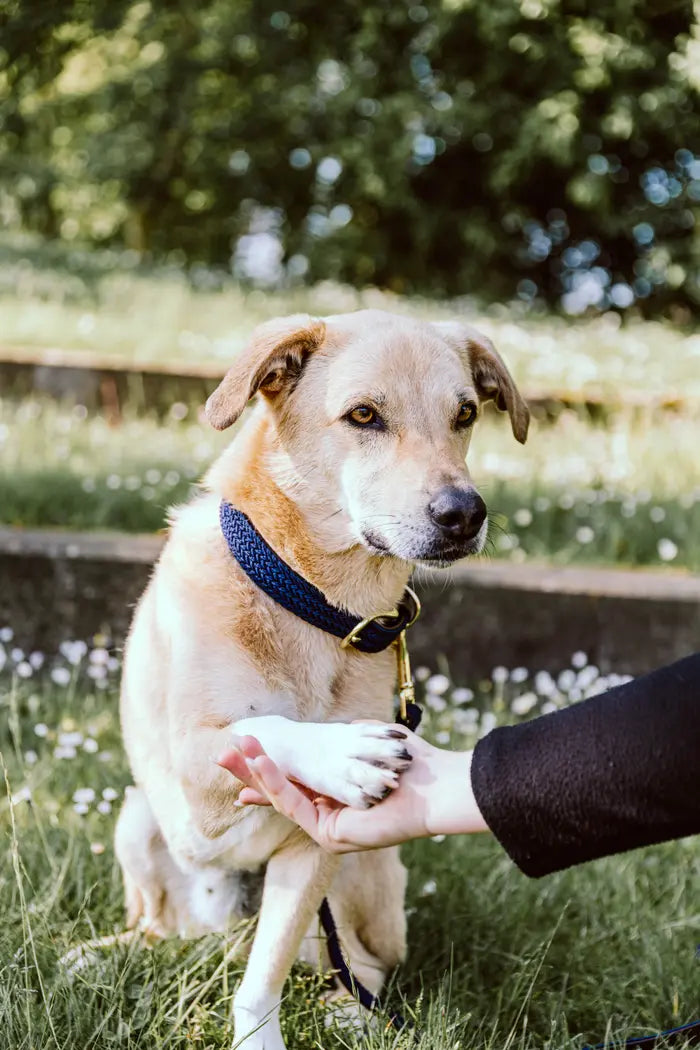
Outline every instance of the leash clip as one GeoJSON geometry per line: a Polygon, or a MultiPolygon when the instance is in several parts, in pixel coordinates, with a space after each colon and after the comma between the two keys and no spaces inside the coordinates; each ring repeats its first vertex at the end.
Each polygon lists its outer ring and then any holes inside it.
{"type": "Polygon", "coordinates": [[[397,670],[397,677],[400,717],[401,723],[407,723],[408,705],[415,703],[415,690],[413,682],[405,629],[399,636],[396,642],[397,670]]]}

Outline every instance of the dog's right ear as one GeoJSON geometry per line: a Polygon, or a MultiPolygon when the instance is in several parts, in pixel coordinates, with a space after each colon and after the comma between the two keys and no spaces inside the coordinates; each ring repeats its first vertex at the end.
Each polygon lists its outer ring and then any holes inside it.
{"type": "Polygon", "coordinates": [[[219,430],[226,429],[237,420],[251,397],[259,390],[271,399],[292,388],[299,376],[306,357],[322,344],[325,334],[325,323],[320,319],[301,314],[266,322],[256,329],[249,344],[226,374],[219,385],[206,402],[205,413],[210,425],[219,430]]]}

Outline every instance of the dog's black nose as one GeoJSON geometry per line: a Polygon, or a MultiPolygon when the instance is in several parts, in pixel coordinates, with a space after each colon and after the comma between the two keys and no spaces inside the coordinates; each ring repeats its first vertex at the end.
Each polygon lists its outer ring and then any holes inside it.
{"type": "Polygon", "coordinates": [[[473,488],[463,489],[452,486],[446,486],[437,493],[428,508],[433,521],[446,536],[456,539],[470,540],[477,535],[487,516],[487,508],[479,493],[473,488]]]}

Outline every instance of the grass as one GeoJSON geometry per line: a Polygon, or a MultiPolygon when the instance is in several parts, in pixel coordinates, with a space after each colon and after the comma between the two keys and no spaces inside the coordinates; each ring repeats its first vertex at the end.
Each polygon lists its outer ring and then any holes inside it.
{"type": "Polygon", "coordinates": [[[418,298],[406,299],[372,289],[361,291],[328,283],[273,292],[243,288],[224,273],[194,266],[187,272],[175,265],[151,269],[139,265],[133,253],[71,250],[26,238],[5,239],[0,245],[0,329],[4,343],[30,347],[55,346],[117,354],[134,361],[230,361],[246,342],[255,324],[275,316],[302,311],[323,315],[368,307],[378,307],[429,319],[462,317],[484,328],[504,353],[517,379],[528,389],[611,394],[624,398],[628,393],[700,397],[700,339],[662,323],[633,321],[623,326],[615,313],[584,321],[527,314],[522,303],[485,305],[470,297],[438,303],[418,298]]]}
{"type": "MultiPolygon", "coordinates": [[[[282,1018],[289,1050],[390,1050],[536,1050],[577,1050],[608,1035],[623,1037],[690,1021],[698,1013],[696,944],[700,931],[696,889],[700,870],[700,842],[687,840],[599,862],[532,882],[516,871],[495,842],[486,837],[421,841],[403,849],[409,869],[409,953],[392,986],[391,1003],[419,1021],[419,1040],[379,1030],[364,1040],[325,1026],[316,977],[297,966],[287,986],[282,1018]]],[[[69,979],[57,962],[64,950],[84,939],[122,928],[121,886],[112,848],[114,816],[129,778],[117,730],[118,662],[98,644],[91,652],[70,643],[56,661],[16,651],[6,629],[0,633],[0,746],[9,794],[0,801],[0,827],[7,846],[0,858],[0,1050],[130,1050],[139,1046],[210,1050],[232,1046],[231,1003],[242,965],[225,957],[226,937],[210,936],[194,942],[167,942],[149,951],[136,947],[107,950],[96,965],[69,979]]],[[[468,746],[496,720],[562,705],[607,685],[578,653],[556,682],[541,672],[531,682],[523,670],[495,670],[492,680],[457,689],[442,675],[419,670],[426,694],[429,732],[445,745],[468,746]]]]}
{"type": "MultiPolygon", "coordinates": [[[[558,563],[672,564],[700,570],[700,420],[666,413],[650,426],[644,416],[619,414],[608,428],[588,423],[572,413],[564,413],[554,424],[536,423],[525,448],[514,443],[505,419],[488,416],[478,425],[469,459],[472,475],[488,502],[494,521],[490,546],[491,554],[508,559],[549,558],[558,563]]],[[[30,400],[19,406],[0,403],[0,521],[17,525],[150,531],[162,528],[168,506],[186,499],[193,484],[230,438],[189,417],[164,424],[149,418],[127,417],[120,427],[112,427],[101,417],[88,418],[84,410],[62,408],[50,401],[30,400]]]]}

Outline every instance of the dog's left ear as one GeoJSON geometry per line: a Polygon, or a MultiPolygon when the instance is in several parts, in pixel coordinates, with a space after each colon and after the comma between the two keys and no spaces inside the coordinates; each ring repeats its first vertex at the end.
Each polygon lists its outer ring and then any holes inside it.
{"type": "Polygon", "coordinates": [[[284,390],[289,390],[299,376],[306,357],[322,343],[325,335],[325,325],[322,320],[305,315],[294,315],[264,323],[256,328],[250,342],[206,402],[205,413],[210,425],[223,431],[237,420],[251,397],[259,390],[272,400],[284,390]]]}
{"type": "Polygon", "coordinates": [[[519,392],[503,360],[487,337],[472,327],[461,322],[433,322],[440,334],[466,358],[479,396],[482,401],[493,400],[499,409],[508,412],[514,437],[522,444],[526,441],[530,417],[529,409],[519,392]]]}

